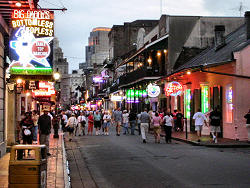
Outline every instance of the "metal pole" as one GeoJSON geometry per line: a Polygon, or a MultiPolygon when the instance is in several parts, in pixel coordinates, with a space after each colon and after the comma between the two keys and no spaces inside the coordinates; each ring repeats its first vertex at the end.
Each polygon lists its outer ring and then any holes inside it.
{"type": "Polygon", "coordinates": [[[186,140],[188,139],[187,125],[187,118],[184,118],[185,124],[185,128],[186,140]]]}

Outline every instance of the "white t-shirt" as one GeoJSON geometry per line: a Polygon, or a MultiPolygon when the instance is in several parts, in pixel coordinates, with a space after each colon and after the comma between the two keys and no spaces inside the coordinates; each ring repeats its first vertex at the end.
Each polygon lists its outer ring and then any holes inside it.
{"type": "Polygon", "coordinates": [[[196,112],[193,117],[194,120],[195,118],[195,125],[203,125],[204,121],[208,121],[207,120],[205,116],[202,112],[196,112]]]}
{"type": "Polygon", "coordinates": [[[166,115],[165,117],[164,115],[163,121],[165,122],[165,126],[172,126],[172,121],[173,119],[171,115],[170,116],[166,115]]]}
{"type": "Polygon", "coordinates": [[[128,113],[124,113],[123,115],[122,113],[123,123],[128,123],[129,121],[129,114],[128,113]]]}
{"type": "Polygon", "coordinates": [[[106,122],[107,124],[107,120],[111,121],[109,120],[111,120],[111,116],[108,114],[104,114],[103,119],[105,124],[106,122]]]}
{"type": "Polygon", "coordinates": [[[62,118],[64,121],[64,123],[67,123],[68,122],[68,118],[67,115],[64,114],[62,117],[62,118]]]}
{"type": "Polygon", "coordinates": [[[87,122],[86,121],[86,117],[84,116],[78,116],[77,121],[78,119],[78,123],[82,122],[83,121],[87,122]]]}
{"type": "Polygon", "coordinates": [[[77,119],[74,117],[70,117],[68,120],[66,127],[69,126],[69,127],[73,127],[77,125],[77,119]]]}

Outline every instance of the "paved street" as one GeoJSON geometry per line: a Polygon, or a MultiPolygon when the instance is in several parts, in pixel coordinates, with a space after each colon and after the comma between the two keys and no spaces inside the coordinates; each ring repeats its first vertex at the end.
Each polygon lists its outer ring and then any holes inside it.
{"type": "Polygon", "coordinates": [[[70,170],[72,187],[92,187],[109,188],[113,187],[118,188],[140,188],[183,187],[250,187],[250,153],[249,148],[243,149],[232,149],[210,148],[190,145],[175,141],[171,144],[165,144],[162,139],[162,144],[155,144],[152,135],[149,136],[149,143],[143,144],[139,136],[125,135],[117,137],[114,132],[109,136],[87,136],[74,138],[74,142],[66,142],[67,153],[70,166],[70,170]]]}

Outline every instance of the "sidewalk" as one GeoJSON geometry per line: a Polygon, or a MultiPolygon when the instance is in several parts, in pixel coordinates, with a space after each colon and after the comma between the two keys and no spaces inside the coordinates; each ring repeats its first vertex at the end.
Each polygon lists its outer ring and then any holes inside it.
{"type": "MultiPolygon", "coordinates": [[[[50,146],[49,148],[51,155],[48,159],[47,170],[47,188],[61,188],[68,187],[67,180],[67,172],[65,176],[65,172],[66,162],[65,155],[65,151],[63,137],[63,133],[59,133],[59,139],[55,139],[53,138],[53,134],[50,135],[50,146]]],[[[0,159],[0,188],[8,188],[8,179],[9,161],[10,155],[8,152],[6,155],[1,158],[0,159]]]]}
{"type": "MultiPolygon", "coordinates": [[[[188,133],[187,140],[186,137],[186,133],[184,132],[172,132],[172,138],[175,140],[184,142],[189,143],[193,145],[210,147],[227,148],[241,148],[250,147],[250,143],[249,142],[239,141],[234,140],[225,138],[218,138],[218,143],[214,143],[211,137],[209,136],[202,136],[201,138],[201,142],[197,142],[198,138],[196,134],[197,133],[188,133]]],[[[162,133],[162,136],[165,136],[165,133],[162,133]]]]}

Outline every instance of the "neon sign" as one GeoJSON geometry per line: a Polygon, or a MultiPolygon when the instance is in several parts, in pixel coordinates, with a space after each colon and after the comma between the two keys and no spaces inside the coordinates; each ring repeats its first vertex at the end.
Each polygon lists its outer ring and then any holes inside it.
{"type": "Polygon", "coordinates": [[[229,86],[227,90],[227,95],[226,99],[227,97],[227,102],[228,104],[232,104],[233,100],[233,93],[232,86],[229,86]]]}
{"type": "Polygon", "coordinates": [[[93,78],[93,82],[96,83],[103,83],[104,82],[102,77],[98,76],[94,77],[93,78]]]}
{"type": "Polygon", "coordinates": [[[136,90],[130,89],[126,91],[127,103],[139,103],[139,97],[145,97],[143,98],[147,97],[147,91],[145,90],[136,90]]]}
{"type": "Polygon", "coordinates": [[[201,90],[201,101],[202,113],[205,113],[209,111],[209,87],[205,85],[202,85],[201,90]]]}
{"type": "MultiPolygon", "coordinates": [[[[21,27],[15,34],[16,40],[14,40],[10,41],[10,47],[16,54],[16,58],[12,58],[14,59],[10,65],[10,73],[13,74],[38,75],[47,75],[52,74],[52,69],[50,64],[47,59],[49,56],[51,52],[50,45],[49,46],[50,43],[53,39],[53,37],[35,38],[33,34],[24,27],[21,27]]],[[[14,53],[12,54],[15,55],[14,53]]]]}
{"type": "Polygon", "coordinates": [[[51,97],[49,96],[57,94],[55,92],[55,90],[52,82],[39,82],[39,90],[35,90],[33,91],[33,95],[37,97],[39,96],[46,97],[51,97]]]}
{"type": "Polygon", "coordinates": [[[186,89],[185,92],[184,103],[185,113],[185,117],[189,119],[190,119],[191,111],[191,89],[186,89]]]}
{"type": "Polygon", "coordinates": [[[116,96],[112,95],[111,97],[111,101],[122,101],[124,97],[122,96],[116,96]]]}
{"type": "Polygon", "coordinates": [[[181,94],[183,90],[183,86],[178,82],[174,81],[169,83],[168,83],[165,89],[165,92],[166,96],[176,96],[181,95],[181,94]]]}
{"type": "Polygon", "coordinates": [[[153,84],[149,84],[147,87],[148,96],[151,97],[157,97],[160,93],[160,87],[159,86],[154,84],[153,86],[153,84]]]}
{"type": "Polygon", "coordinates": [[[54,17],[54,13],[50,11],[45,10],[32,10],[16,9],[14,10],[13,10],[11,18],[12,19],[11,24],[13,29],[18,28],[25,26],[27,29],[29,31],[35,35],[36,36],[42,37],[47,36],[51,37],[54,36],[54,23],[53,21],[54,17]]]}

